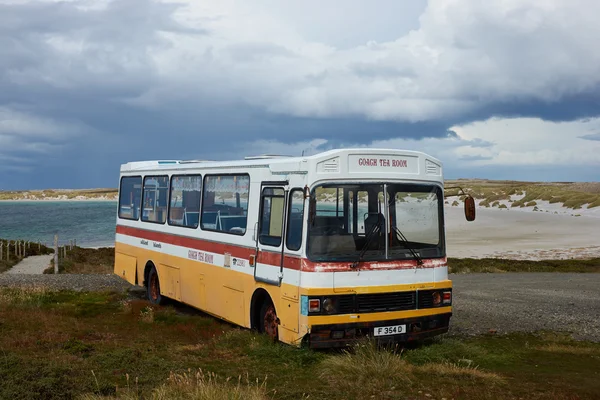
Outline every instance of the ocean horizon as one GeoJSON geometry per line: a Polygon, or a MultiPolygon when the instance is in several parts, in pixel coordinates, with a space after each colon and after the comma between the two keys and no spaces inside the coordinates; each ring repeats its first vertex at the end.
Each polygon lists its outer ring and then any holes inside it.
{"type": "Polygon", "coordinates": [[[34,242],[41,242],[47,245],[53,245],[54,235],[58,233],[60,245],[67,243],[71,240],[76,240],[79,247],[114,247],[116,223],[117,201],[34,201],[20,200],[18,201],[0,201],[0,238],[11,240],[26,240],[34,242]]]}

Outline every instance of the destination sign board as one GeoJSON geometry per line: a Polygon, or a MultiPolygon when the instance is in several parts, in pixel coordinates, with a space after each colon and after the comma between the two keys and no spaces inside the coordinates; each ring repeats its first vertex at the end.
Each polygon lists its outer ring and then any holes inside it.
{"type": "Polygon", "coordinates": [[[406,155],[407,156],[368,154],[350,154],[348,162],[348,168],[349,172],[387,172],[410,173],[418,174],[419,170],[418,157],[406,155]]]}

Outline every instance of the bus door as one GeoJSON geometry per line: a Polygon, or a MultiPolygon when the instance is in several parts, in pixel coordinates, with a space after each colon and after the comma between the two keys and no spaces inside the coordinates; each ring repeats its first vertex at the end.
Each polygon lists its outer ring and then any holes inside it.
{"type": "Polygon", "coordinates": [[[254,237],[256,245],[256,251],[254,273],[255,281],[273,285],[280,286],[283,278],[284,245],[285,231],[286,230],[288,189],[287,182],[275,182],[267,183],[263,182],[261,186],[261,193],[258,222],[255,228],[254,237]]]}

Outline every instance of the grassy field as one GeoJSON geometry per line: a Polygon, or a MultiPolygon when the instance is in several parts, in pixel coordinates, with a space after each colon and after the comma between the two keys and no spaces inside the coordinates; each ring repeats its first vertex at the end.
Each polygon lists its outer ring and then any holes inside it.
{"type": "Polygon", "coordinates": [[[24,399],[119,398],[184,399],[352,399],[356,398],[475,399],[592,399],[600,392],[600,344],[574,341],[567,337],[550,333],[479,336],[470,338],[448,337],[435,340],[423,346],[404,349],[377,349],[367,341],[349,351],[321,352],[275,344],[251,331],[239,329],[183,307],[154,307],[142,300],[114,293],[49,292],[42,289],[31,290],[1,289],[0,297],[0,398],[24,399]]]}

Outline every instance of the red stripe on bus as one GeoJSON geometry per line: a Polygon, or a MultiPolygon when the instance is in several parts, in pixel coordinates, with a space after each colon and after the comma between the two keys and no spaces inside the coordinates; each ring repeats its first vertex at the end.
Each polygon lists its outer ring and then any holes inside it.
{"type": "MultiPolygon", "coordinates": [[[[352,262],[313,262],[307,259],[294,256],[284,255],[284,268],[306,272],[345,272],[355,270],[393,270],[433,268],[447,266],[447,261],[446,257],[438,259],[424,259],[422,265],[417,265],[416,260],[400,260],[384,262],[373,262],[365,261],[360,263],[356,269],[351,268],[352,262]]],[[[116,232],[124,235],[171,244],[188,248],[220,254],[228,253],[234,257],[248,259],[255,254],[255,249],[251,248],[187,237],[120,225],[116,226],[116,232]]],[[[260,251],[257,262],[280,267],[281,257],[281,252],[260,251]]]]}
{"type": "Polygon", "coordinates": [[[424,269],[440,267],[448,265],[446,257],[438,259],[424,259],[422,265],[417,265],[416,260],[397,260],[380,262],[376,261],[371,262],[367,261],[360,262],[356,268],[352,268],[353,262],[313,262],[307,259],[302,259],[302,266],[301,270],[304,272],[334,272],[386,270],[424,269]]]}
{"type": "MultiPolygon", "coordinates": [[[[151,240],[203,251],[219,254],[229,253],[233,257],[245,259],[249,259],[251,255],[255,255],[255,249],[246,247],[203,240],[202,239],[180,236],[167,233],[148,230],[120,225],[117,225],[116,230],[117,233],[142,239],[151,240]]],[[[257,262],[280,267],[281,257],[281,252],[275,252],[261,251],[257,262]]],[[[300,270],[301,262],[299,257],[284,256],[284,267],[289,269],[300,270]]]]}

